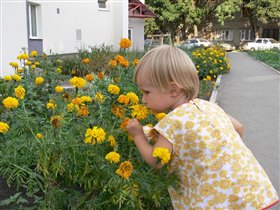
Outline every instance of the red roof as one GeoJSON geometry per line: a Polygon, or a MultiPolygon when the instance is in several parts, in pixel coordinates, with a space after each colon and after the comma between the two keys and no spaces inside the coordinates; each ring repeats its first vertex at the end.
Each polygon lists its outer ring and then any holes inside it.
{"type": "Polygon", "coordinates": [[[129,17],[132,18],[155,18],[156,16],[153,12],[146,7],[143,3],[138,0],[129,0],[129,17]]]}

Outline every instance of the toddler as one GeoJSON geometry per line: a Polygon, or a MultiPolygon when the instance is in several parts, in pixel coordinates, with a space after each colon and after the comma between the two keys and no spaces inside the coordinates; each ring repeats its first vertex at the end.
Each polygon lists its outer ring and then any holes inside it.
{"type": "Polygon", "coordinates": [[[163,166],[151,155],[156,147],[167,148],[171,154],[170,169],[178,174],[180,184],[178,190],[170,187],[169,191],[174,209],[199,209],[203,210],[210,209],[249,209],[266,209],[279,202],[278,195],[265,172],[241,139],[243,131],[242,125],[232,117],[228,115],[218,106],[207,101],[196,98],[199,90],[199,81],[195,66],[186,53],[176,47],[163,45],[152,50],[145,54],[135,68],[134,80],[143,93],[142,101],[148,108],[157,113],[168,111],[167,115],[152,128],[142,127],[137,119],[131,119],[128,123],[126,128],[133,139],[141,155],[148,164],[158,169],[163,166]],[[156,142],[153,146],[147,140],[151,137],[155,138],[156,142]]]}

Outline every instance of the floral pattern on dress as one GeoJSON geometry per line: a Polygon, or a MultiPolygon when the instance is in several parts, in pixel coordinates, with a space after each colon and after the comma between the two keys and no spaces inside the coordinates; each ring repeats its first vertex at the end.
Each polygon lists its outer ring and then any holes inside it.
{"type": "Polygon", "coordinates": [[[218,106],[209,102],[199,99],[195,99],[178,107],[171,112],[158,122],[155,128],[143,129],[149,139],[151,137],[156,138],[155,131],[159,133],[172,143],[173,149],[172,159],[170,163],[170,171],[176,171],[180,180],[180,184],[179,189],[169,188],[169,191],[174,209],[201,209],[205,210],[210,209],[260,209],[268,206],[278,200],[278,196],[268,177],[249,149],[245,145],[233,126],[226,113],[218,106]]]}

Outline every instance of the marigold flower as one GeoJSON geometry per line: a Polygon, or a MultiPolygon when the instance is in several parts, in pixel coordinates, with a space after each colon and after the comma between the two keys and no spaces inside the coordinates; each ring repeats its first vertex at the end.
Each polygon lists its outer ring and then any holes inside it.
{"type": "Polygon", "coordinates": [[[129,120],[131,119],[127,117],[121,122],[120,127],[121,129],[125,129],[127,125],[129,120]]]}
{"type": "Polygon", "coordinates": [[[59,128],[61,125],[61,120],[62,120],[61,116],[57,115],[58,116],[52,116],[50,119],[50,121],[53,127],[55,128],[59,128]]]}
{"type": "Polygon", "coordinates": [[[160,120],[166,116],[166,113],[158,113],[156,114],[155,115],[156,119],[159,120],[160,120]]]}
{"type": "Polygon", "coordinates": [[[12,67],[17,68],[19,67],[19,64],[16,62],[11,62],[9,63],[12,67]]]}
{"type": "Polygon", "coordinates": [[[136,66],[139,62],[140,60],[136,58],[135,60],[134,58],[133,65],[136,66]]]}
{"type": "Polygon", "coordinates": [[[108,64],[110,64],[108,65],[112,68],[115,68],[117,65],[117,61],[112,59],[111,59],[108,64]]]}
{"type": "Polygon", "coordinates": [[[92,74],[87,74],[85,77],[87,81],[93,81],[94,77],[92,74]]]}
{"type": "Polygon", "coordinates": [[[64,88],[61,86],[56,86],[55,89],[56,92],[59,93],[63,92],[64,88]]]}
{"type": "Polygon", "coordinates": [[[10,97],[6,97],[8,98],[5,98],[2,102],[5,108],[12,109],[17,108],[19,104],[18,100],[16,98],[10,97]]]}
{"type": "Polygon", "coordinates": [[[116,169],[116,174],[117,174],[123,178],[126,179],[128,179],[131,175],[133,171],[133,166],[131,162],[129,161],[126,161],[122,162],[117,170],[116,169]]]}
{"type": "Polygon", "coordinates": [[[124,111],[122,107],[120,106],[113,106],[111,112],[112,110],[112,112],[116,117],[123,118],[124,114],[124,111]]]}
{"type": "Polygon", "coordinates": [[[166,148],[164,148],[158,147],[154,149],[153,152],[153,157],[161,159],[160,160],[162,165],[164,165],[169,162],[169,161],[171,157],[171,155],[168,149],[166,148]]]}
{"type": "Polygon", "coordinates": [[[115,136],[109,135],[108,140],[110,142],[110,146],[113,147],[117,146],[116,145],[116,141],[114,137],[115,136]]]}
{"type": "Polygon", "coordinates": [[[100,103],[103,103],[105,99],[104,95],[102,93],[98,92],[96,92],[94,99],[100,103]]]}
{"type": "Polygon", "coordinates": [[[129,66],[129,62],[126,60],[122,60],[124,61],[120,61],[120,65],[123,67],[127,68],[129,66]]]}
{"type": "Polygon", "coordinates": [[[129,101],[129,98],[125,95],[120,95],[117,100],[118,102],[123,104],[128,105],[129,101]]]}
{"type": "Polygon", "coordinates": [[[133,92],[129,92],[125,95],[129,98],[131,104],[138,104],[139,100],[139,97],[133,92]]]}
{"type": "Polygon", "coordinates": [[[11,81],[13,79],[12,76],[7,75],[6,77],[5,75],[3,79],[6,81],[11,81]]]}
{"type": "Polygon", "coordinates": [[[33,64],[32,63],[31,61],[28,61],[24,64],[29,65],[33,64]]]}
{"type": "Polygon", "coordinates": [[[120,48],[121,48],[125,49],[130,47],[132,43],[131,43],[130,39],[124,38],[122,38],[119,44],[120,48]]]}
{"type": "Polygon", "coordinates": [[[65,93],[62,95],[62,99],[65,101],[70,101],[71,99],[71,95],[69,93],[65,93]]]}
{"type": "Polygon", "coordinates": [[[92,100],[93,99],[89,96],[82,96],[81,98],[82,102],[91,102],[92,100]]]}
{"type": "Polygon", "coordinates": [[[80,116],[85,117],[89,115],[89,112],[87,108],[83,103],[78,110],[78,116],[80,116]]]}
{"type": "Polygon", "coordinates": [[[79,109],[79,105],[71,103],[70,102],[67,106],[67,110],[68,112],[72,112],[74,110],[78,111],[79,109]]]}
{"type": "Polygon", "coordinates": [[[109,84],[108,87],[108,92],[112,94],[116,94],[115,95],[119,94],[120,90],[120,89],[117,85],[109,84]]]}
{"type": "Polygon", "coordinates": [[[8,124],[4,122],[0,122],[0,133],[4,133],[3,134],[8,132],[9,130],[9,125],[8,124]]]}
{"type": "Polygon", "coordinates": [[[30,66],[31,69],[35,69],[36,68],[36,64],[35,66],[34,64],[30,66]]]}
{"type": "Polygon", "coordinates": [[[12,75],[12,78],[17,81],[21,81],[22,78],[17,74],[13,74],[15,75],[12,75]]]}
{"type": "Polygon", "coordinates": [[[82,58],[82,63],[87,64],[91,61],[90,60],[89,58],[84,58],[83,60],[82,58]]]}
{"type": "Polygon", "coordinates": [[[79,105],[82,104],[83,101],[82,100],[80,97],[77,97],[71,100],[73,101],[70,101],[74,104],[75,104],[79,105]]]}
{"type": "Polygon", "coordinates": [[[71,78],[69,81],[73,86],[78,88],[81,89],[86,85],[86,80],[82,79],[84,78],[78,77],[74,76],[76,77],[71,78]]]}
{"type": "Polygon", "coordinates": [[[104,72],[98,72],[98,75],[97,75],[99,79],[103,79],[104,77],[104,72]]]}
{"type": "Polygon", "coordinates": [[[61,74],[62,70],[59,66],[58,69],[57,67],[55,71],[57,74],[61,74]]]}
{"type": "Polygon", "coordinates": [[[23,99],[25,96],[25,90],[20,84],[17,88],[16,87],[14,91],[16,96],[18,99],[23,99]]]}
{"type": "Polygon", "coordinates": [[[35,79],[35,83],[38,87],[40,85],[44,82],[44,78],[42,77],[36,77],[35,79]]]}
{"type": "Polygon", "coordinates": [[[211,76],[206,76],[206,80],[209,81],[211,81],[212,77],[211,79],[211,76]]]}
{"type": "Polygon", "coordinates": [[[16,71],[17,74],[19,74],[23,72],[25,70],[22,68],[18,68],[16,71]]]}
{"type": "Polygon", "coordinates": [[[51,109],[54,110],[57,106],[52,99],[50,99],[46,106],[47,109],[51,109]]]}
{"type": "Polygon", "coordinates": [[[105,157],[105,159],[109,161],[111,163],[118,163],[120,160],[120,154],[116,152],[109,152],[105,157]]]}
{"type": "Polygon", "coordinates": [[[146,118],[148,114],[148,112],[147,107],[139,104],[135,105],[129,107],[133,109],[131,115],[132,117],[136,117],[138,120],[142,120],[146,118]]]}
{"type": "Polygon", "coordinates": [[[114,79],[113,77],[113,81],[116,83],[117,83],[121,80],[120,79],[119,77],[115,77],[114,79]]]}
{"type": "Polygon", "coordinates": [[[115,60],[119,63],[124,60],[126,59],[124,57],[120,55],[116,55],[115,58],[115,60]]]}
{"type": "Polygon", "coordinates": [[[95,125],[92,129],[88,128],[85,135],[86,138],[85,138],[84,142],[88,144],[96,144],[96,142],[101,143],[105,140],[106,134],[106,133],[103,129],[96,126],[95,125]]]}
{"type": "Polygon", "coordinates": [[[37,57],[38,56],[38,52],[35,50],[34,50],[30,52],[30,57],[37,57]]]}
{"type": "Polygon", "coordinates": [[[43,139],[44,137],[45,136],[41,133],[37,133],[36,136],[37,139],[43,139]]]}

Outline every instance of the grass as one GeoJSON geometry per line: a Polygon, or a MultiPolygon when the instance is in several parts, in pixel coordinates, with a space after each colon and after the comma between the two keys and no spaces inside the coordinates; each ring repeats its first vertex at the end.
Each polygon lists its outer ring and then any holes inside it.
{"type": "Polygon", "coordinates": [[[247,53],[251,56],[263,62],[272,67],[278,71],[280,71],[280,49],[276,50],[266,50],[250,51],[247,53]]]}

